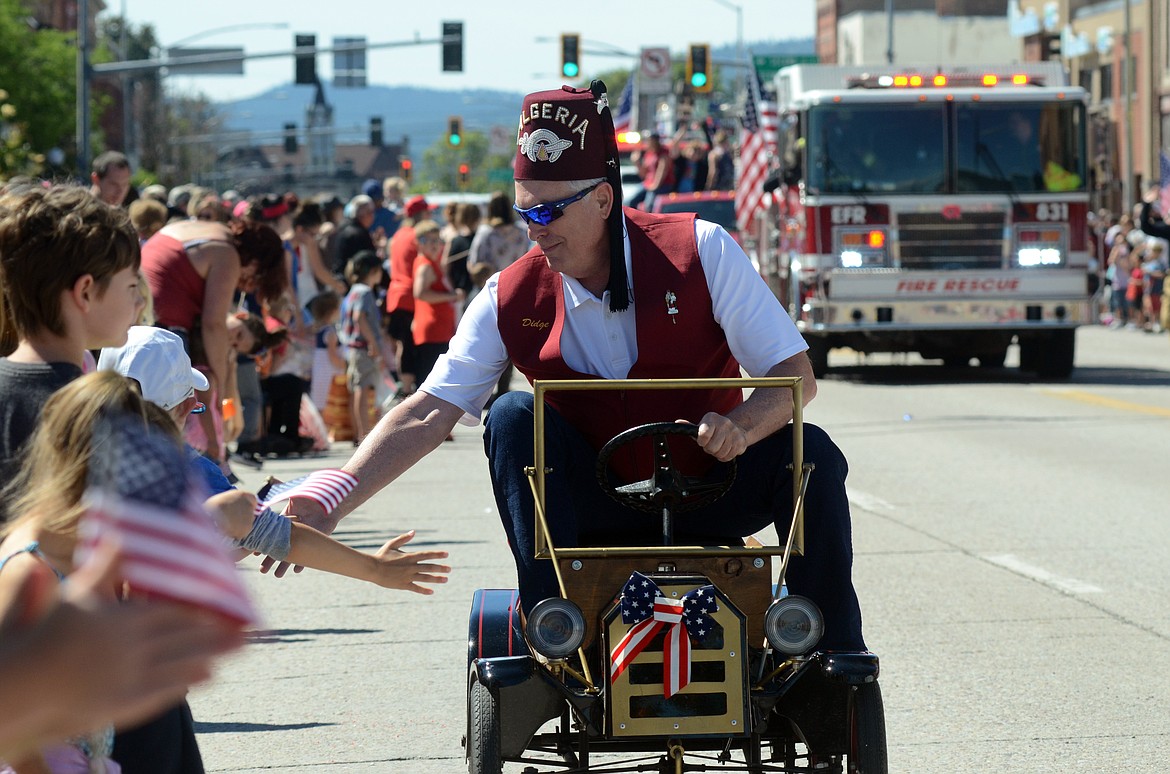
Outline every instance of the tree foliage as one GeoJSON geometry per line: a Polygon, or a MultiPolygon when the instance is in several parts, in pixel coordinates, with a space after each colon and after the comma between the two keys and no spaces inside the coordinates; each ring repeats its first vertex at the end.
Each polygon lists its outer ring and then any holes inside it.
{"type": "Polygon", "coordinates": [[[465,130],[462,136],[462,143],[457,147],[450,146],[445,138],[438,140],[423,152],[422,168],[417,182],[424,190],[437,191],[461,191],[485,192],[503,187],[499,181],[503,173],[510,174],[511,155],[490,154],[488,137],[480,132],[470,132],[465,130]],[[464,162],[469,168],[467,185],[460,184],[458,169],[464,162]]]}
{"type": "Polygon", "coordinates": [[[0,0],[0,77],[0,88],[8,93],[8,103],[15,106],[22,139],[30,154],[44,154],[53,148],[71,148],[75,127],[75,83],[76,51],[73,34],[49,29],[34,29],[30,4],[24,0],[0,0]]]}

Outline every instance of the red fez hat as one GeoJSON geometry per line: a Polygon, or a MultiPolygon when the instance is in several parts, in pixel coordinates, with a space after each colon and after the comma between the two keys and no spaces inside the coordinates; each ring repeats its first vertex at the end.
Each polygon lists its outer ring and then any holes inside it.
{"type": "Polygon", "coordinates": [[[520,180],[572,181],[605,178],[613,189],[615,200],[608,219],[611,266],[609,287],[611,311],[625,310],[629,303],[624,253],[621,179],[615,130],[604,82],[595,79],[588,90],[564,86],[560,89],[533,93],[525,97],[519,120],[514,178],[520,180]]]}
{"type": "Polygon", "coordinates": [[[518,128],[515,180],[581,180],[606,176],[606,159],[605,123],[609,124],[609,133],[613,134],[612,121],[602,121],[602,112],[606,112],[607,100],[595,96],[591,91],[564,86],[560,89],[529,94],[524,101],[518,128]]]}

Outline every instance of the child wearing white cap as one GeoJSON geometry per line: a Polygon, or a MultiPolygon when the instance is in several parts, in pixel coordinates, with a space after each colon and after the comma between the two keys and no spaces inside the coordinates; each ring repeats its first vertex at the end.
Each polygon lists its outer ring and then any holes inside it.
{"type": "MultiPolygon", "coordinates": [[[[365,554],[342,544],[330,537],[266,509],[257,519],[248,517],[257,505],[254,496],[246,495],[251,502],[242,519],[226,501],[211,501],[218,511],[220,529],[233,539],[235,546],[324,571],[368,581],[386,587],[428,594],[433,592],[421,584],[445,583],[449,566],[428,563],[448,556],[446,551],[404,552],[403,548],[413,537],[413,531],[391,539],[374,555],[365,554]]],[[[165,329],[143,326],[130,327],[125,347],[103,349],[98,361],[98,370],[112,370],[138,382],[143,399],[164,409],[180,429],[188,413],[204,410],[195,397],[195,389],[207,390],[207,377],[192,367],[179,336],[165,329]]],[[[198,466],[213,494],[234,489],[216,465],[188,446],[188,453],[198,466]]]]}
{"type": "MultiPolygon", "coordinates": [[[[98,362],[98,369],[115,371],[136,381],[144,399],[162,408],[171,416],[178,428],[182,429],[189,414],[205,412],[206,408],[196,397],[196,390],[205,391],[210,387],[205,375],[192,367],[181,338],[169,330],[147,326],[134,326],[129,329],[126,344],[122,347],[102,349],[98,362]]],[[[210,494],[216,494],[233,488],[218,465],[187,446],[189,457],[199,471],[210,494]]]]}

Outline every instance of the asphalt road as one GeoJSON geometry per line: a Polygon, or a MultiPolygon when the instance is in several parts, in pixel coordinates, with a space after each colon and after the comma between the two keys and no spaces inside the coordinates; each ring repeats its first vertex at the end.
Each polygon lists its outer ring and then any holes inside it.
{"type": "MultiPolygon", "coordinates": [[[[1170,661],[1170,483],[1170,341],[1167,336],[1094,328],[1079,331],[1077,369],[1071,381],[1055,384],[1035,383],[1009,368],[949,370],[911,357],[835,354],[806,419],[826,427],[851,460],[855,572],[870,647],[881,656],[891,772],[1162,772],[1170,750],[1170,685],[1161,668],[1170,661]]],[[[456,572],[432,598],[396,592],[310,571],[280,580],[258,574],[254,558],[241,564],[266,620],[243,653],[224,664],[214,682],[191,695],[207,770],[447,773],[461,771],[468,605],[474,588],[513,586],[513,570],[493,505],[478,429],[456,428],[455,438],[341,524],[338,538],[369,551],[392,535],[415,527],[417,545],[447,548],[456,572]]],[[[254,489],[268,473],[284,478],[344,462],[350,450],[339,447],[328,458],[268,463],[262,473],[239,471],[254,489]]]]}

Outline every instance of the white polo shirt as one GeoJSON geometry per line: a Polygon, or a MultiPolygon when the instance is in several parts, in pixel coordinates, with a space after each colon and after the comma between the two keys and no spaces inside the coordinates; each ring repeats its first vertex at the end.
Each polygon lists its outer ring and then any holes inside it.
{"type": "MultiPolygon", "coordinates": [[[[723,329],[733,356],[750,376],[763,376],[773,366],[808,349],[788,314],[756,271],[746,254],[722,226],[696,219],[695,226],[698,251],[712,301],[715,320],[723,329]]],[[[498,329],[497,274],[492,276],[466,309],[446,355],[441,356],[420,390],[465,410],[460,424],[477,425],[482,411],[509,359],[498,329]]],[[[577,371],[605,378],[625,378],[638,355],[632,288],[629,309],[615,313],[610,311],[608,290],[599,299],[573,278],[562,275],[566,315],[560,347],[566,364],[577,371]]],[[[628,234],[624,240],[627,277],[633,282],[628,234]]],[[[683,346],[686,342],[662,342],[663,346],[683,346]]],[[[680,309],[686,300],[678,299],[680,309]]]]}

